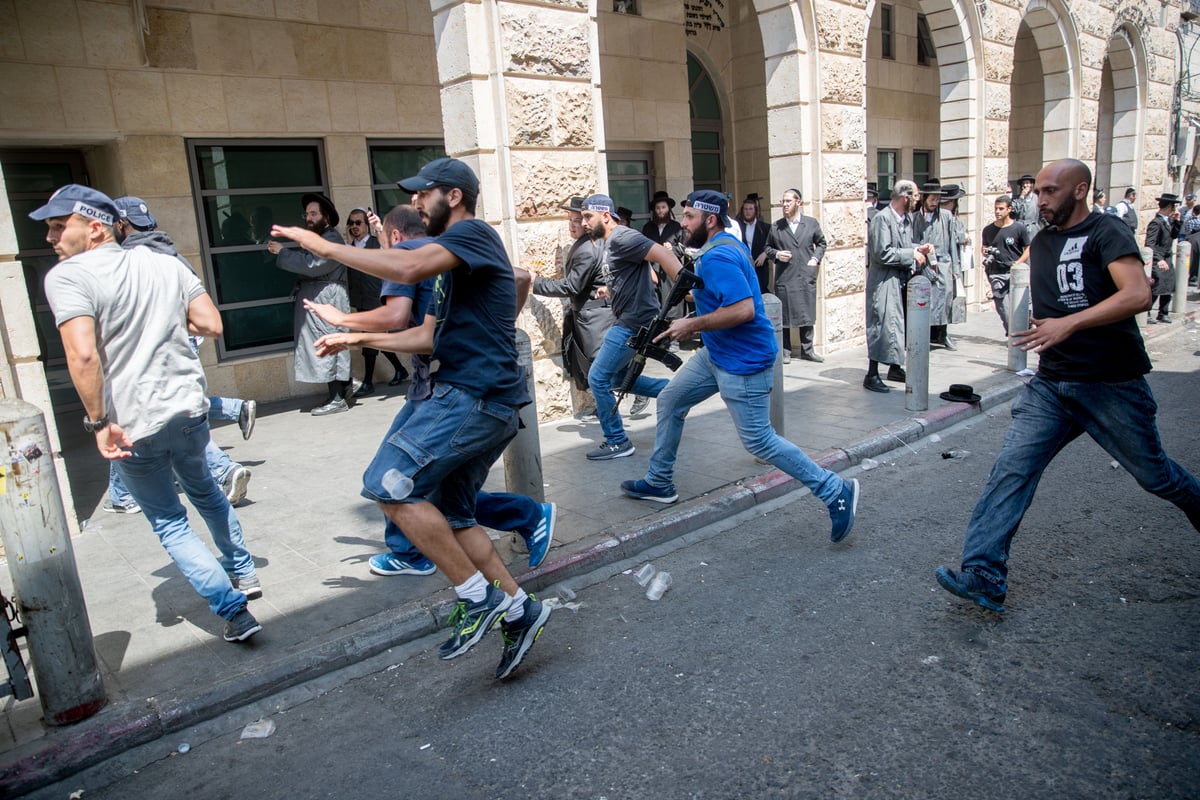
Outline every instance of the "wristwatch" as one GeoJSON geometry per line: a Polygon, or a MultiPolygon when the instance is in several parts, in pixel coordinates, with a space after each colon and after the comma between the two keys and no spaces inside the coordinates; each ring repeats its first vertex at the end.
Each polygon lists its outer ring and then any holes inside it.
{"type": "Polygon", "coordinates": [[[86,432],[92,433],[101,430],[110,424],[109,416],[106,414],[99,419],[100,420],[92,421],[85,415],[83,422],[83,426],[86,432]]]}

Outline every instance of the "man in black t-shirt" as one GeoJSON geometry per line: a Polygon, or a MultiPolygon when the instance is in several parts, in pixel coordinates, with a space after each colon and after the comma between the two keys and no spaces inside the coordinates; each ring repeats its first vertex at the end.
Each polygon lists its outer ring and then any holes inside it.
{"type": "Polygon", "coordinates": [[[1155,422],[1155,401],[1143,376],[1152,368],[1134,317],[1151,305],[1151,295],[1137,243],[1124,223],[1113,215],[1089,213],[1090,169],[1080,161],[1066,159],[1049,164],[1037,176],[1039,208],[1047,227],[1037,234],[1030,248],[1032,311],[1030,329],[1012,333],[1015,345],[1040,353],[1039,371],[1013,404],[1013,422],[968,526],[960,572],[939,566],[935,578],[944,589],[992,611],[1002,612],[1006,593],[1007,562],[1011,541],[1032,499],[1043,470],[1065,446],[1085,431],[1147,490],[1181,507],[1194,527],[1200,531],[1200,481],[1164,454],[1155,422]]]}
{"type": "Polygon", "coordinates": [[[1010,196],[1002,195],[994,203],[995,222],[985,227],[981,235],[983,262],[990,286],[995,308],[1002,321],[1006,337],[1008,333],[1009,296],[1012,265],[1022,256],[1032,239],[1029,228],[1014,217],[1010,196]]]}
{"type": "Polygon", "coordinates": [[[454,633],[438,650],[442,660],[463,655],[499,622],[505,642],[496,678],[506,678],[521,661],[547,622],[551,610],[519,587],[476,520],[476,499],[491,466],[518,431],[518,409],[531,401],[515,346],[517,275],[495,230],[474,216],[480,181],[466,164],[450,157],[428,162],[416,176],[399,182],[400,189],[414,194],[414,203],[434,240],[413,249],[363,249],[335,244],[303,229],[274,227],[271,234],[293,239],[322,256],[396,283],[413,284],[434,278],[435,284],[425,315],[433,322],[364,343],[404,352],[431,354],[432,396],[403,408],[364,474],[362,495],[376,502],[382,511],[453,584],[459,600],[449,619],[454,633]]]}

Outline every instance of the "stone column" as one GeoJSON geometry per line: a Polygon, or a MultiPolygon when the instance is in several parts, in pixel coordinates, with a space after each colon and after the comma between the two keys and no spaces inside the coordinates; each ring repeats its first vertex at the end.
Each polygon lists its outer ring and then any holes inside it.
{"type": "MultiPolygon", "coordinates": [[[[556,274],[557,253],[567,236],[559,204],[604,185],[598,43],[596,21],[586,0],[551,0],[535,3],[501,0],[435,2],[433,10],[446,151],[470,164],[482,180],[478,217],[498,227],[514,264],[537,274],[556,274]]],[[[555,416],[569,410],[568,392],[558,366],[547,357],[557,352],[557,325],[561,323],[556,306],[535,301],[521,320],[532,341],[541,415],[555,416]]]]}

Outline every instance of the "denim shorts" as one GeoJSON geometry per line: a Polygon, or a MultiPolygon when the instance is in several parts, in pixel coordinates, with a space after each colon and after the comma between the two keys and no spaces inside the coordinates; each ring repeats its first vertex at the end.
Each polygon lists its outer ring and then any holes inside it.
{"type": "Polygon", "coordinates": [[[475,498],[483,485],[490,469],[517,432],[519,421],[517,408],[477,398],[457,387],[441,384],[434,387],[432,395],[426,400],[408,403],[397,416],[373,460],[364,473],[362,496],[381,504],[391,504],[429,501],[440,509],[453,530],[475,526],[475,498]],[[394,498],[384,486],[384,478],[393,469],[413,480],[413,488],[406,498],[394,498]]]}

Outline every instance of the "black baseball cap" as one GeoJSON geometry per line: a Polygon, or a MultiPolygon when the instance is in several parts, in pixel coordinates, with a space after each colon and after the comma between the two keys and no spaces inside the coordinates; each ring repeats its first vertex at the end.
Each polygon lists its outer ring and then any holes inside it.
{"type": "Polygon", "coordinates": [[[473,198],[478,196],[479,188],[479,180],[473,171],[463,162],[454,158],[444,157],[432,161],[421,168],[417,175],[397,182],[397,184],[402,190],[413,193],[437,187],[458,188],[468,197],[473,198]]]}
{"type": "Polygon", "coordinates": [[[692,207],[705,212],[715,214],[724,227],[729,227],[730,223],[728,217],[728,199],[725,194],[712,190],[698,190],[689,194],[683,202],[683,206],[692,207]]]}

